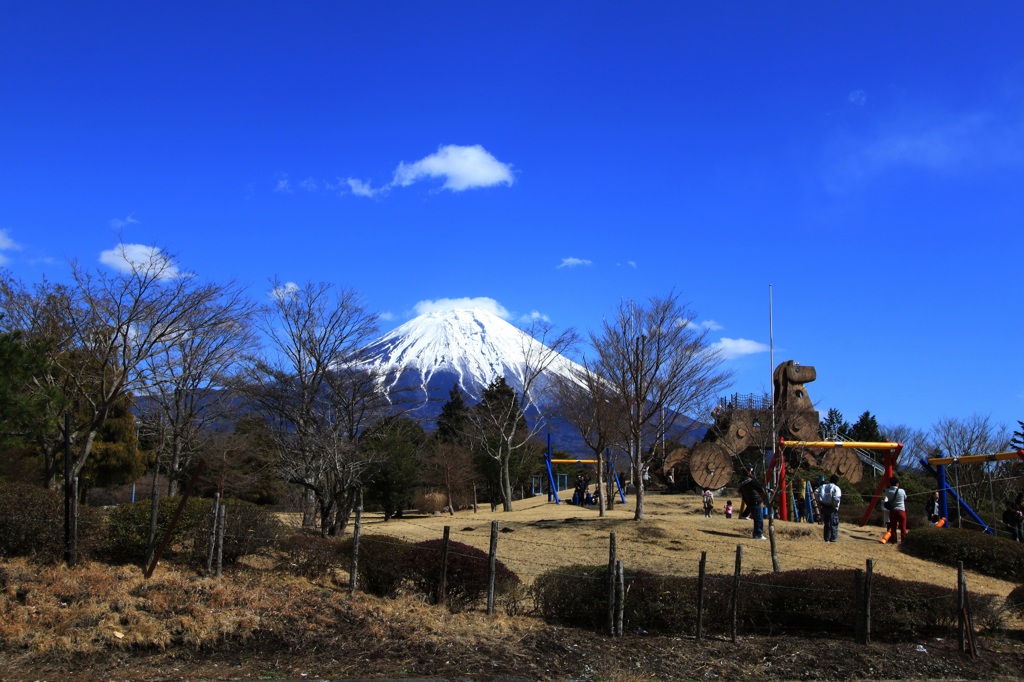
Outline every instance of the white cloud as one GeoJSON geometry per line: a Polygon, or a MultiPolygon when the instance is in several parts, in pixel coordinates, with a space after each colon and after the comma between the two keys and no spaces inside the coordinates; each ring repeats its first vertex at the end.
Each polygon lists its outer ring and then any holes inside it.
{"type": "Polygon", "coordinates": [[[571,268],[581,266],[589,266],[593,264],[591,260],[572,257],[562,258],[562,262],[556,267],[561,268],[571,268]]]}
{"type": "Polygon", "coordinates": [[[414,309],[416,315],[420,315],[435,312],[445,312],[453,310],[484,310],[505,319],[510,317],[509,311],[492,298],[483,297],[470,298],[466,297],[453,299],[445,298],[434,300],[424,300],[415,304],[414,309]]]}
{"type": "MultiPolygon", "coordinates": [[[[0,229],[0,252],[12,250],[18,250],[22,247],[11,239],[6,230],[0,229]]],[[[9,262],[9,258],[4,253],[0,253],[0,265],[5,265],[9,262]]]]}
{"type": "Polygon", "coordinates": [[[386,321],[391,321],[395,319],[395,314],[390,312],[383,312],[379,314],[379,319],[386,321]]]}
{"type": "Polygon", "coordinates": [[[274,288],[269,292],[269,296],[277,300],[282,300],[290,297],[297,293],[300,288],[297,283],[290,281],[280,286],[274,288]]]}
{"type": "Polygon", "coordinates": [[[274,189],[274,193],[292,193],[291,185],[289,179],[287,175],[283,175],[277,182],[274,189]]]}
{"type": "Polygon", "coordinates": [[[387,190],[383,189],[374,190],[370,185],[370,184],[354,178],[348,178],[346,181],[352,194],[357,196],[372,197],[387,190]]]}
{"type": "Polygon", "coordinates": [[[443,188],[457,192],[475,188],[488,187],[503,184],[512,186],[514,179],[511,167],[507,164],[501,162],[479,145],[468,146],[448,145],[439,148],[438,152],[412,163],[401,162],[395,172],[391,186],[407,186],[426,178],[445,178],[443,188]]]}
{"type": "Polygon", "coordinates": [[[722,325],[713,320],[706,320],[698,323],[699,326],[710,331],[718,331],[724,329],[722,325]]]}
{"type": "Polygon", "coordinates": [[[746,355],[760,353],[769,351],[769,347],[762,343],[745,339],[737,339],[723,338],[711,346],[720,351],[723,358],[730,359],[746,355]]]}
{"type": "Polygon", "coordinates": [[[128,273],[135,271],[140,271],[153,274],[159,279],[173,279],[179,276],[180,272],[172,260],[163,254],[160,248],[152,246],[137,244],[126,244],[122,243],[111,249],[101,252],[99,260],[103,264],[119,272],[128,273]]]}
{"type": "Polygon", "coordinates": [[[129,225],[140,224],[140,221],[134,218],[134,214],[129,214],[125,219],[115,218],[110,220],[109,224],[112,229],[121,229],[129,225]]]}
{"type": "Polygon", "coordinates": [[[319,186],[317,182],[312,178],[307,178],[298,184],[302,189],[309,192],[313,192],[318,190],[319,186]]]}
{"type": "Polygon", "coordinates": [[[848,102],[857,106],[865,106],[867,97],[865,91],[861,89],[851,91],[848,95],[848,102]]]}
{"type": "Polygon", "coordinates": [[[527,314],[520,316],[519,321],[523,323],[544,322],[549,322],[551,321],[549,316],[538,311],[535,310],[527,314]]]}

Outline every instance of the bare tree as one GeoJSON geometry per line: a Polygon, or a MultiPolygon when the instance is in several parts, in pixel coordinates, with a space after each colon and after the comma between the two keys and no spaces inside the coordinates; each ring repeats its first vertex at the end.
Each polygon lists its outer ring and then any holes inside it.
{"type": "MultiPolygon", "coordinates": [[[[929,441],[929,450],[956,459],[966,455],[995,453],[1007,449],[1011,434],[1006,426],[993,424],[987,415],[975,414],[967,418],[942,418],[932,426],[929,441]]],[[[949,483],[957,489],[959,495],[976,511],[982,510],[995,494],[992,473],[994,469],[993,465],[976,463],[961,465],[955,462],[951,467],[949,483]]],[[[1002,493],[1006,483],[1000,486],[1002,493]]]]}
{"type": "MultiPolygon", "coordinates": [[[[173,341],[185,323],[201,328],[214,323],[209,316],[211,303],[221,294],[217,285],[200,283],[194,275],[179,271],[174,258],[155,249],[140,257],[122,245],[120,252],[121,272],[91,271],[72,261],[70,284],[39,283],[32,291],[7,276],[0,281],[0,310],[4,329],[23,329],[28,335],[47,337],[54,372],[38,380],[60,390],[70,405],[67,412],[73,417],[69,435],[73,449],[72,471],[77,477],[89,458],[99,430],[118,401],[153,388],[145,364],[173,341]]],[[[47,462],[47,483],[54,484],[56,458],[51,453],[47,462]]]]}
{"type": "Polygon", "coordinates": [[[608,448],[621,443],[618,439],[623,432],[623,407],[612,385],[591,368],[585,358],[582,363],[570,369],[569,375],[558,375],[555,380],[556,413],[579,434],[598,462],[597,467],[599,497],[599,515],[604,517],[612,497],[605,480],[606,452],[608,448]]]}
{"type": "Polygon", "coordinates": [[[321,533],[338,532],[338,505],[351,498],[369,464],[359,459],[358,436],[369,415],[386,402],[381,395],[382,384],[359,369],[359,352],[377,331],[377,316],[364,308],[356,292],[336,289],[328,283],[284,284],[274,280],[269,304],[258,318],[258,324],[267,340],[267,348],[249,357],[240,388],[250,404],[267,421],[279,455],[279,467],[287,480],[307,491],[308,504],[304,510],[303,526],[313,526],[315,512],[319,510],[321,533]]]}
{"type": "Polygon", "coordinates": [[[556,333],[551,325],[536,321],[522,337],[522,353],[518,379],[522,391],[512,390],[508,398],[495,394],[490,401],[485,400],[467,413],[469,428],[467,433],[478,451],[495,460],[499,466],[499,487],[504,511],[512,511],[512,488],[510,476],[510,463],[514,457],[521,456],[535,436],[543,430],[546,420],[543,403],[545,397],[551,394],[553,384],[547,379],[547,372],[557,364],[567,362],[562,354],[574,346],[577,341],[577,334],[572,328],[556,333]]]}
{"type": "Polygon", "coordinates": [[[899,459],[896,463],[896,468],[901,470],[908,469],[920,469],[919,458],[927,456],[929,437],[924,431],[902,424],[896,425],[882,425],[881,430],[884,440],[903,444],[899,459]]]}
{"type": "Polygon", "coordinates": [[[183,472],[194,464],[206,431],[225,424],[225,420],[234,410],[236,403],[229,391],[225,390],[244,353],[249,351],[256,340],[251,325],[255,307],[237,284],[232,282],[219,288],[219,295],[189,313],[164,345],[144,361],[140,369],[147,378],[149,392],[140,403],[143,419],[163,430],[167,447],[168,496],[175,495],[183,472]]]}
{"type": "Polygon", "coordinates": [[[700,412],[712,398],[729,386],[732,374],[721,369],[722,355],[708,342],[708,333],[692,323],[693,313],[679,302],[677,293],[663,298],[652,297],[645,303],[623,301],[611,320],[605,320],[601,333],[591,333],[591,344],[596,355],[593,368],[612,385],[624,409],[625,429],[636,493],[635,520],[644,518],[644,474],[653,456],[654,448],[650,447],[660,434],[671,431],[677,420],[687,414],[700,412]]]}

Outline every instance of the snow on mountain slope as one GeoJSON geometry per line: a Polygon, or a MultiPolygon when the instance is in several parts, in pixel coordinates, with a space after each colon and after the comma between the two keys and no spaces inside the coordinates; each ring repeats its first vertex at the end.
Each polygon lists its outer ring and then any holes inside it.
{"type": "MultiPolygon", "coordinates": [[[[484,310],[464,309],[424,314],[396,328],[363,350],[364,364],[390,374],[393,384],[418,386],[425,398],[442,392],[445,396],[455,381],[472,402],[478,401],[484,388],[497,377],[501,376],[518,391],[522,391],[524,358],[528,355],[551,352],[528,334],[494,314],[484,310]]],[[[574,363],[558,354],[548,371],[568,376],[574,363]]]]}

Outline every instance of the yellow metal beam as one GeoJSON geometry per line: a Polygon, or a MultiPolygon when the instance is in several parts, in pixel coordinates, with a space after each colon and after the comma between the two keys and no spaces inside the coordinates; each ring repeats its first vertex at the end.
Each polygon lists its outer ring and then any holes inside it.
{"type": "Polygon", "coordinates": [[[949,465],[955,463],[979,463],[995,461],[1000,461],[1017,458],[1024,459],[1024,450],[987,454],[967,455],[956,458],[950,457],[930,458],[927,460],[929,464],[934,466],[941,465],[949,465]]]}
{"type": "Polygon", "coordinates": [[[897,449],[903,445],[895,442],[865,442],[843,441],[792,441],[780,440],[780,444],[784,446],[825,448],[850,448],[859,449],[890,450],[897,449]]]}
{"type": "Polygon", "coordinates": [[[573,459],[552,459],[551,462],[554,463],[568,463],[573,464],[594,463],[598,463],[600,460],[590,459],[583,459],[579,460],[573,459]]]}

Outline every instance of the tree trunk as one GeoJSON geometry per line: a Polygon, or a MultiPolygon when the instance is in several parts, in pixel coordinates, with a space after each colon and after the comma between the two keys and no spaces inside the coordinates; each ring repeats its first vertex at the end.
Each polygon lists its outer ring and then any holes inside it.
{"type": "Polygon", "coordinates": [[[302,506],[302,529],[312,529],[315,524],[316,510],[314,490],[308,488],[303,489],[302,506]]]}
{"type": "Polygon", "coordinates": [[[603,453],[597,452],[598,468],[598,476],[599,506],[599,517],[605,517],[607,506],[607,492],[605,484],[605,459],[603,453]]]}
{"type": "Polygon", "coordinates": [[[635,509],[634,520],[642,520],[644,517],[644,500],[645,488],[642,473],[642,468],[639,456],[634,459],[632,468],[635,481],[635,491],[636,505],[635,509]]]}
{"type": "Polygon", "coordinates": [[[501,492],[503,511],[508,512],[512,512],[512,493],[509,468],[509,464],[510,454],[502,457],[501,464],[501,492]]]}

